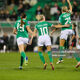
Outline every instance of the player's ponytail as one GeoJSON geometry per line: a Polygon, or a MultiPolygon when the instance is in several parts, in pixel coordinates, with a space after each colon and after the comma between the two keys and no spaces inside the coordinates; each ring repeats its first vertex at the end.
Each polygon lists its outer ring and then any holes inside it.
{"type": "Polygon", "coordinates": [[[45,15],[38,15],[37,14],[36,19],[39,21],[43,20],[44,16],[45,15]]]}
{"type": "Polygon", "coordinates": [[[25,24],[25,22],[23,20],[23,18],[26,18],[26,14],[24,13],[22,13],[21,18],[21,28],[23,24],[25,24]]]}

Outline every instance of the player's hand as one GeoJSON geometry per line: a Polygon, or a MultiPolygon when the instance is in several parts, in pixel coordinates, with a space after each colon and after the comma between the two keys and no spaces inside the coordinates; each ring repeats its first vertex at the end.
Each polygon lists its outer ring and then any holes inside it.
{"type": "Polygon", "coordinates": [[[53,32],[51,32],[50,35],[51,37],[53,34],[53,32]]]}
{"type": "Polygon", "coordinates": [[[69,27],[70,25],[71,24],[67,24],[62,27],[69,27]]]}
{"type": "Polygon", "coordinates": [[[67,0],[68,4],[70,1],[71,0],[67,0]]]}
{"type": "Polygon", "coordinates": [[[51,37],[56,30],[55,28],[50,34],[51,37]]]}
{"type": "Polygon", "coordinates": [[[35,37],[36,35],[37,34],[33,32],[32,36],[35,37]]]}

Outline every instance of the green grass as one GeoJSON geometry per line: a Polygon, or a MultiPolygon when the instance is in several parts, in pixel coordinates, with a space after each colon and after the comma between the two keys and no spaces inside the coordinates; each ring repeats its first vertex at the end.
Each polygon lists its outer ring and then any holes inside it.
{"type": "Polygon", "coordinates": [[[54,63],[55,69],[56,70],[52,71],[50,66],[49,63],[48,55],[46,54],[44,54],[46,61],[48,64],[47,69],[45,70],[43,70],[43,65],[39,58],[38,54],[36,53],[27,52],[27,55],[29,59],[29,63],[28,66],[24,66],[24,68],[25,69],[21,70],[18,69],[20,61],[20,54],[16,52],[12,53],[6,53],[4,54],[0,53],[0,80],[80,80],[80,68],[76,69],[75,66],[77,62],[76,61],[73,57],[73,59],[66,59],[65,57],[64,61],[65,62],[57,65],[56,62],[58,58],[54,58],[54,63]]]}

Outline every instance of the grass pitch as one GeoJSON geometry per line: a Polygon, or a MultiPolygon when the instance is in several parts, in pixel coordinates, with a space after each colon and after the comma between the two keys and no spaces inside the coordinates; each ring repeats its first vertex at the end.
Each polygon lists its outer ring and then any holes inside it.
{"type": "Polygon", "coordinates": [[[27,55],[29,59],[29,64],[26,66],[24,66],[23,70],[20,70],[18,69],[20,61],[20,54],[16,52],[10,52],[12,53],[7,53],[3,54],[5,53],[0,53],[0,80],[80,80],[80,68],[76,69],[75,66],[77,62],[76,61],[73,57],[73,59],[64,59],[64,62],[60,64],[56,64],[56,63],[58,59],[59,58],[54,58],[54,62],[55,70],[53,71],[51,70],[51,66],[49,64],[49,59],[47,54],[44,54],[46,61],[48,64],[47,69],[45,70],[43,70],[43,66],[42,62],[41,62],[38,54],[36,53],[27,52],[27,55]]]}

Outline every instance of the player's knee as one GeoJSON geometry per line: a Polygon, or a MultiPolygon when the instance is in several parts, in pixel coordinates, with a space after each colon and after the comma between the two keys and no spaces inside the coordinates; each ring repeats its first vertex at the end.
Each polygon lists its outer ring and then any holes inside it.
{"type": "Polygon", "coordinates": [[[51,51],[51,46],[47,46],[47,51],[51,51]]]}
{"type": "Polygon", "coordinates": [[[42,52],[42,47],[39,47],[38,50],[40,52],[42,52]]]}

